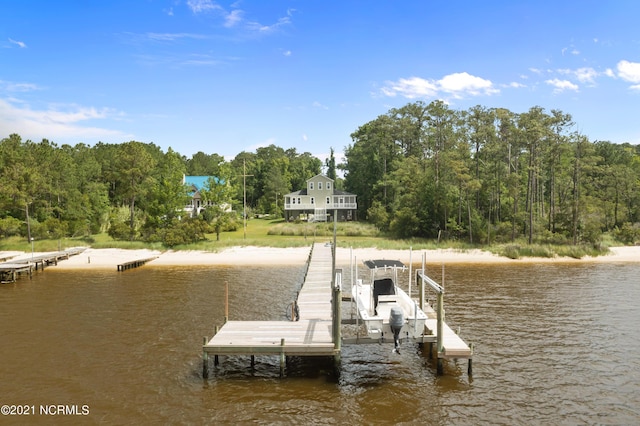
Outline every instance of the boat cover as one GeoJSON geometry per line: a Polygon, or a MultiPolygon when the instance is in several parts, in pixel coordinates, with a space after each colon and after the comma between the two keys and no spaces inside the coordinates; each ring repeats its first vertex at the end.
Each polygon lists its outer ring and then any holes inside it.
{"type": "Polygon", "coordinates": [[[394,267],[403,268],[406,266],[402,262],[397,260],[378,259],[376,260],[368,260],[363,262],[369,269],[384,268],[390,268],[394,267]]]}
{"type": "Polygon", "coordinates": [[[379,279],[374,281],[373,289],[374,301],[374,306],[377,307],[378,303],[378,299],[380,295],[392,295],[396,294],[395,291],[394,281],[390,278],[379,279]]]}

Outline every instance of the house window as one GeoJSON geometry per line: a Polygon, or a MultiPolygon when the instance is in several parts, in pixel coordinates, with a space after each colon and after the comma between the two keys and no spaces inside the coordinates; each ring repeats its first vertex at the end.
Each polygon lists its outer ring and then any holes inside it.
{"type": "Polygon", "coordinates": [[[301,199],[299,196],[297,200],[299,201],[297,201],[299,205],[300,203],[301,205],[301,199]]]}
{"type": "Polygon", "coordinates": [[[332,183],[328,182],[326,184],[326,189],[329,190],[331,189],[331,184],[332,183]]]}
{"type": "Polygon", "coordinates": [[[330,197],[326,197],[326,204],[330,204],[330,197]]]}
{"type": "Polygon", "coordinates": [[[315,203],[314,197],[311,197],[310,199],[310,203],[312,204],[316,204],[315,203]]]}
{"type": "Polygon", "coordinates": [[[313,182],[309,182],[309,189],[312,190],[314,189],[314,184],[313,182]]]}
{"type": "Polygon", "coordinates": [[[295,198],[291,198],[292,204],[296,205],[294,204],[296,204],[296,199],[295,198]]]}
{"type": "Polygon", "coordinates": [[[322,190],[322,182],[318,182],[318,190],[322,190]]]}

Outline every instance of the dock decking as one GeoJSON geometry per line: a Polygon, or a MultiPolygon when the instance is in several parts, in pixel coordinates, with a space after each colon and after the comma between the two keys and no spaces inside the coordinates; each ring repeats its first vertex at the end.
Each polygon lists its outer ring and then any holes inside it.
{"type": "Polygon", "coordinates": [[[203,347],[203,353],[217,355],[242,355],[279,354],[283,356],[335,356],[335,348],[332,335],[331,283],[332,279],[332,251],[329,245],[314,243],[305,279],[298,297],[299,321],[228,321],[222,327],[203,347]]]}
{"type": "Polygon", "coordinates": [[[15,282],[19,274],[27,273],[31,276],[33,270],[43,269],[44,271],[45,266],[53,265],[57,265],[58,261],[67,259],[71,256],[79,254],[83,252],[85,248],[75,248],[66,250],[26,257],[14,258],[9,262],[0,263],[0,282],[15,282]]]}
{"type": "Polygon", "coordinates": [[[147,263],[158,258],[158,256],[155,256],[151,257],[139,259],[138,259],[122,263],[117,265],[117,271],[120,272],[130,269],[136,268],[141,266],[147,263]]]}

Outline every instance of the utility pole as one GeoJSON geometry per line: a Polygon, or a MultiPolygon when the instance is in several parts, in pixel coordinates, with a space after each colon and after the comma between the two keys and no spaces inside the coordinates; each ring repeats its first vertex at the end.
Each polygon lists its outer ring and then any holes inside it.
{"type": "Polygon", "coordinates": [[[246,218],[246,177],[254,176],[252,175],[247,175],[246,172],[246,159],[243,159],[243,214],[243,239],[246,239],[246,229],[247,225],[246,218]]]}

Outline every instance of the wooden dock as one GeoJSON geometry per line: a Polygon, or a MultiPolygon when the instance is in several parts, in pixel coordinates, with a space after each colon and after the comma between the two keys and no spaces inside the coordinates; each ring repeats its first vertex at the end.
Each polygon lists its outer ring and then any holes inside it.
{"type": "MultiPolygon", "coordinates": [[[[286,356],[333,356],[337,367],[339,363],[342,344],[359,344],[393,342],[393,336],[374,339],[360,336],[343,338],[340,330],[342,324],[353,324],[353,320],[342,319],[340,303],[333,304],[333,300],[343,301],[340,293],[341,273],[334,271],[332,246],[328,244],[314,243],[311,249],[307,272],[296,302],[297,310],[290,315],[296,321],[226,321],[211,339],[203,338],[203,377],[208,378],[209,355],[214,355],[214,364],[218,365],[218,355],[250,355],[253,366],[255,355],[280,355],[280,375],[284,375],[286,356]],[[335,272],[336,286],[331,287],[335,272]]],[[[429,347],[429,358],[435,345],[438,360],[437,366],[438,374],[443,374],[442,359],[468,359],[468,372],[471,376],[472,366],[473,346],[468,346],[444,321],[443,297],[444,289],[420,272],[422,299],[426,284],[433,284],[438,292],[438,311],[422,300],[421,305],[427,317],[424,329],[421,335],[410,340],[419,343],[427,343],[429,347]]]]}
{"type": "Polygon", "coordinates": [[[130,261],[120,264],[117,265],[117,271],[121,272],[122,271],[139,267],[149,262],[158,258],[158,256],[154,256],[154,257],[143,258],[130,261]]]}
{"type": "Polygon", "coordinates": [[[8,283],[15,282],[20,274],[27,274],[31,277],[33,270],[33,264],[13,263],[5,263],[0,264],[0,283],[8,283]]]}
{"type": "Polygon", "coordinates": [[[0,263],[0,281],[5,282],[16,282],[18,275],[27,273],[31,276],[34,269],[37,271],[39,269],[44,270],[45,266],[57,265],[58,261],[67,259],[71,256],[84,252],[84,248],[75,248],[61,251],[14,259],[9,262],[0,263]]]}
{"type": "MultiPolygon", "coordinates": [[[[472,348],[465,343],[459,335],[455,332],[445,323],[442,324],[442,350],[438,357],[446,359],[471,359],[473,354],[472,352],[472,348]]],[[[437,319],[427,319],[425,325],[428,332],[432,335],[434,339],[437,339],[437,319]]]]}
{"type": "Polygon", "coordinates": [[[281,376],[283,373],[285,356],[335,356],[337,352],[332,333],[332,250],[330,245],[315,243],[312,247],[305,280],[298,296],[299,321],[227,321],[212,338],[203,344],[203,373],[206,377],[208,355],[252,355],[267,354],[276,354],[281,356],[281,376]]]}

